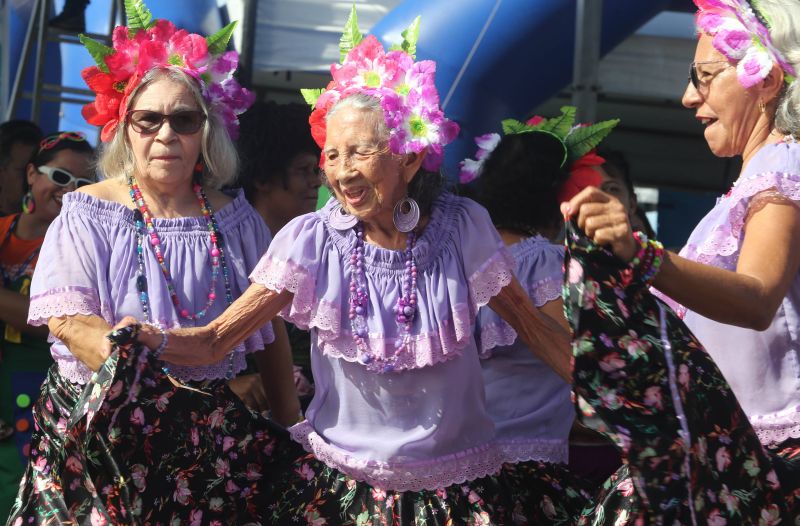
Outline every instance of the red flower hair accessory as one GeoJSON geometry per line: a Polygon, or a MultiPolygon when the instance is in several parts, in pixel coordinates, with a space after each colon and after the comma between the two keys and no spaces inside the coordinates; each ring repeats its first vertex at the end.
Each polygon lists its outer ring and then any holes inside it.
{"type": "Polygon", "coordinates": [[[332,80],[325,89],[305,89],[301,91],[305,99],[314,109],[309,120],[312,135],[320,148],[324,148],[326,133],[326,116],[331,107],[340,100],[356,93],[366,94],[379,99],[389,131],[389,145],[392,152],[399,154],[427,152],[422,164],[426,170],[435,171],[440,167],[443,157],[443,147],[454,140],[459,130],[458,124],[446,118],[439,105],[439,96],[434,81],[436,63],[429,60],[415,62],[416,43],[418,38],[420,17],[416,18],[409,28],[402,32],[403,40],[401,45],[391,47],[388,53],[373,35],[363,37],[358,28],[356,11],[354,6],[340,40],[340,64],[331,65],[332,80]]]}
{"type": "Polygon", "coordinates": [[[112,48],[81,34],[80,39],[98,65],[85,68],[81,74],[88,86],[96,95],[95,100],[85,105],[81,113],[88,123],[102,127],[101,140],[106,143],[112,139],[120,122],[124,120],[130,94],[149,70],[159,67],[177,67],[198,81],[204,98],[211,111],[219,114],[230,136],[235,139],[238,135],[238,115],[244,112],[254,101],[254,94],[239,85],[233,75],[238,65],[238,53],[226,49],[237,22],[233,22],[207,38],[178,28],[168,20],[154,19],[142,0],[124,0],[128,25],[116,27],[112,35],[112,48]]]}

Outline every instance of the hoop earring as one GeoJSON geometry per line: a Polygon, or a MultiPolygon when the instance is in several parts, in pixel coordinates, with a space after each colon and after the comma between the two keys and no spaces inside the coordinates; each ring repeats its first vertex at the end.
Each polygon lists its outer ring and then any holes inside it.
{"type": "Polygon", "coordinates": [[[766,110],[766,105],[763,100],[760,99],[758,105],[758,106],[760,113],[764,114],[766,110]]]}
{"type": "Polygon", "coordinates": [[[341,204],[337,202],[332,208],[328,216],[329,224],[337,230],[347,230],[355,226],[358,221],[356,217],[348,213],[341,204]]]}
{"type": "Polygon", "coordinates": [[[412,197],[406,197],[397,202],[393,210],[393,222],[396,229],[401,232],[409,232],[416,228],[420,218],[420,211],[418,203],[412,197]]]}
{"type": "Polygon", "coordinates": [[[23,195],[22,202],[22,211],[26,214],[30,214],[34,212],[36,207],[35,201],[32,193],[30,190],[25,194],[23,195]]]}

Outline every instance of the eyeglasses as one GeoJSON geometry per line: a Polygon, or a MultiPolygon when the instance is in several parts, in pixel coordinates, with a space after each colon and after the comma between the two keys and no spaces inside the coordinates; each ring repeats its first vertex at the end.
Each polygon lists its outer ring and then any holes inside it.
{"type": "Polygon", "coordinates": [[[153,111],[147,110],[129,110],[126,115],[126,119],[128,123],[136,132],[144,134],[150,134],[158,132],[165,121],[169,122],[170,127],[175,133],[183,135],[190,135],[196,133],[203,125],[206,119],[206,115],[201,111],[195,110],[179,111],[168,115],[153,111]]]}
{"type": "Polygon", "coordinates": [[[40,143],[39,147],[40,151],[52,149],[64,140],[69,140],[79,142],[85,142],[86,140],[85,135],[80,132],[62,132],[62,133],[50,135],[44,138],[40,143]]]}
{"type": "Polygon", "coordinates": [[[716,61],[709,61],[691,62],[689,66],[689,75],[688,79],[696,91],[700,89],[701,84],[707,84],[718,74],[726,68],[724,68],[711,75],[711,77],[705,82],[701,83],[697,70],[697,65],[702,65],[720,63],[726,63],[730,68],[731,64],[726,60],[718,60],[716,61]]]}
{"type": "Polygon", "coordinates": [[[49,166],[39,166],[37,170],[46,175],[51,182],[59,186],[65,187],[74,183],[76,188],[78,188],[89,185],[94,183],[94,181],[88,179],[76,177],[68,171],[63,169],[49,166]]]}

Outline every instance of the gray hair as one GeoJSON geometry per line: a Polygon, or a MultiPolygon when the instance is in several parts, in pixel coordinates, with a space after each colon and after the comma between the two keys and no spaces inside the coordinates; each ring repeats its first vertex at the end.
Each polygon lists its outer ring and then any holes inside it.
{"type": "MultiPolygon", "coordinates": [[[[408,187],[408,196],[416,200],[423,216],[429,216],[434,200],[444,191],[444,178],[440,172],[430,172],[420,167],[408,187]]],[[[376,112],[382,117],[376,120],[377,134],[388,141],[389,129],[383,117],[384,113],[378,98],[362,93],[356,93],[338,101],[330,108],[325,117],[327,123],[329,118],[339,109],[343,107],[348,107],[359,110],[376,112]]],[[[327,180],[323,176],[323,182],[327,186],[327,180]]]]}
{"type": "MultiPolygon", "coordinates": [[[[139,84],[131,93],[126,111],[131,108],[144,88],[157,80],[166,79],[185,85],[193,95],[198,105],[207,117],[202,127],[201,148],[204,170],[201,180],[202,184],[214,188],[219,188],[231,183],[237,178],[239,161],[238,154],[221,118],[216,112],[210,111],[208,105],[202,95],[197,81],[181,70],[174,67],[153,68],[145,74],[139,84]]],[[[126,123],[121,121],[113,138],[103,149],[97,164],[105,178],[126,178],[133,172],[135,161],[125,133],[126,123]]]]}
{"type": "MultiPolygon", "coordinates": [[[[800,73],[800,4],[795,0],[758,0],[754,7],[770,24],[769,34],[774,46],[795,69],[800,73]]],[[[800,132],[800,81],[796,80],[789,85],[785,85],[779,95],[775,118],[775,126],[781,133],[796,135],[800,132]]]]}

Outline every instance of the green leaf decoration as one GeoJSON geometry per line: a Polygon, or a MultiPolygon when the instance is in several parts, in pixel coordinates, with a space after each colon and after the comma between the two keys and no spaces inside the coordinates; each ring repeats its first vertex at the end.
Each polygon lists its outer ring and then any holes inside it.
{"type": "Polygon", "coordinates": [[[314,109],[317,100],[325,90],[323,87],[318,89],[300,89],[301,94],[308,105],[309,104],[314,109]]]}
{"type": "Polygon", "coordinates": [[[124,4],[127,20],[127,25],[130,36],[141,30],[145,30],[151,28],[155,23],[152,14],[146,6],[143,0],[124,0],[124,4]]]}
{"type": "Polygon", "coordinates": [[[105,62],[105,58],[115,52],[114,49],[99,42],[83,34],[79,34],[79,38],[81,42],[86,48],[96,63],[98,68],[105,73],[109,73],[109,70],[105,62]]]}
{"type": "Polygon", "coordinates": [[[532,131],[533,128],[529,126],[524,123],[514,119],[506,119],[502,121],[502,125],[503,133],[506,135],[522,133],[532,131]]]}
{"type": "Polygon", "coordinates": [[[225,52],[238,21],[233,21],[215,33],[207,37],[206,36],[206,41],[209,53],[213,55],[219,55],[225,52]]]}
{"type": "Polygon", "coordinates": [[[407,29],[402,32],[403,41],[401,45],[401,49],[409,54],[412,58],[416,58],[416,47],[419,35],[421,17],[417,16],[412,22],[407,29]]]}
{"type": "Polygon", "coordinates": [[[348,52],[353,48],[359,44],[363,37],[358,27],[357,14],[355,4],[354,4],[344,28],[343,33],[340,39],[340,63],[343,63],[348,52]]]}
{"type": "Polygon", "coordinates": [[[574,161],[587,153],[599,145],[602,141],[613,129],[620,121],[619,118],[596,123],[589,126],[576,128],[566,137],[565,141],[570,157],[570,161],[574,161]]]}
{"type": "Polygon", "coordinates": [[[573,106],[564,106],[560,108],[561,115],[556,117],[551,118],[540,124],[538,128],[546,131],[550,131],[559,137],[566,138],[574,124],[576,116],[577,108],[573,106]]]}

